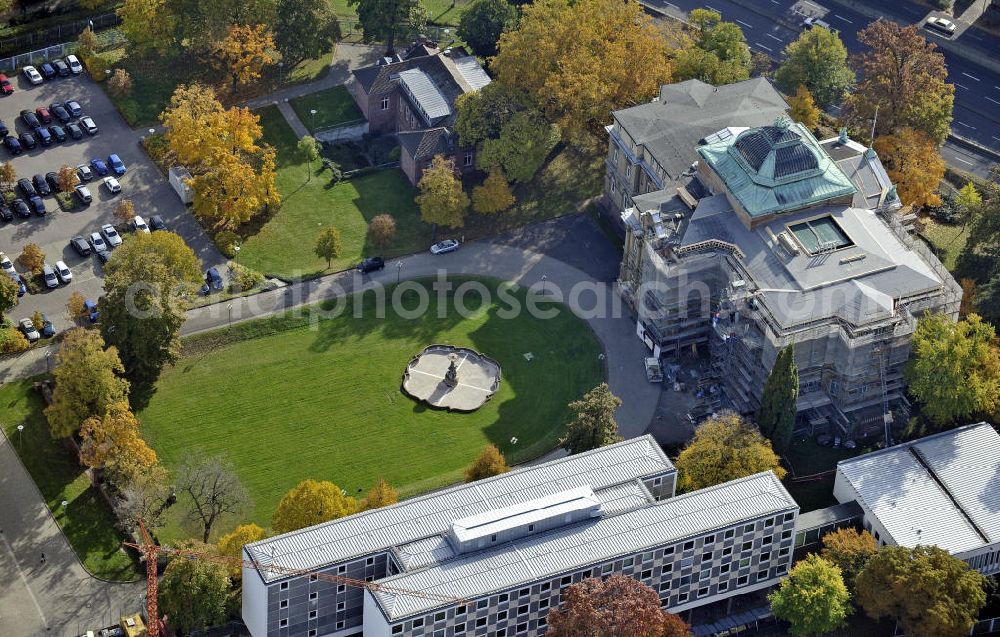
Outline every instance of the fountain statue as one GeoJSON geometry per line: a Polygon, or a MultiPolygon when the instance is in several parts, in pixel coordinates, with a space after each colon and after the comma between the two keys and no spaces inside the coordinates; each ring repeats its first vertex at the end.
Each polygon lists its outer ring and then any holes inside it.
{"type": "Polygon", "coordinates": [[[456,364],[458,357],[456,353],[451,353],[448,357],[450,364],[444,377],[443,382],[447,387],[453,388],[458,385],[457,368],[456,364]]]}

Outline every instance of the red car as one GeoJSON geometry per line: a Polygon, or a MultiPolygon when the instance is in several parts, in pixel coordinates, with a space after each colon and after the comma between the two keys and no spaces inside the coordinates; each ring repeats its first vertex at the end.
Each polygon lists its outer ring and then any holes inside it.
{"type": "Polygon", "coordinates": [[[12,83],[9,80],[4,74],[0,74],[0,90],[3,94],[7,95],[11,94],[14,90],[12,83]]]}
{"type": "Polygon", "coordinates": [[[41,122],[46,124],[51,123],[52,119],[51,115],[46,107],[42,106],[36,108],[35,112],[41,122]]]}

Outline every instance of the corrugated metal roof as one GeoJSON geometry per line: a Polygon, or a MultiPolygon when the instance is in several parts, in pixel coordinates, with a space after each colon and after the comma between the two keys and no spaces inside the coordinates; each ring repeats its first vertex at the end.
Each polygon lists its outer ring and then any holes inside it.
{"type": "Polygon", "coordinates": [[[415,102],[424,115],[430,119],[429,125],[438,120],[449,116],[452,112],[447,100],[432,79],[421,69],[414,68],[402,71],[398,74],[400,82],[404,85],[407,93],[415,102]]]}
{"type": "MultiPolygon", "coordinates": [[[[595,450],[516,470],[484,480],[457,486],[378,509],[360,513],[244,546],[248,554],[260,564],[279,564],[285,567],[305,570],[316,569],[382,551],[447,531],[453,519],[469,516],[584,485],[596,490],[633,481],[637,478],[674,472],[674,468],[653,438],[647,435],[595,450]]],[[[269,583],[286,577],[263,570],[260,575],[269,583]]]]}
{"type": "Polygon", "coordinates": [[[491,82],[491,79],[479,63],[475,57],[469,56],[453,60],[455,66],[462,77],[472,88],[477,90],[483,88],[491,82]]]}
{"type": "Polygon", "coordinates": [[[838,463],[838,469],[859,495],[859,503],[880,521],[896,544],[911,547],[918,545],[936,545],[952,553],[964,552],[1000,540],[1000,438],[989,424],[980,423],[952,430],[838,463]]]}
{"type": "MultiPolygon", "coordinates": [[[[621,556],[632,554],[750,520],[798,507],[772,472],[765,472],[659,502],[628,512],[555,530],[538,536],[520,539],[489,550],[469,554],[438,565],[384,579],[382,583],[396,587],[468,599],[472,599],[496,591],[501,591],[621,556]]],[[[440,606],[441,602],[409,595],[398,595],[383,591],[369,592],[391,621],[428,612],[440,606]]]]}
{"type": "Polygon", "coordinates": [[[451,532],[459,542],[468,542],[540,521],[561,517],[568,514],[579,514],[589,511],[600,514],[600,502],[589,485],[584,485],[544,496],[536,499],[518,503],[508,507],[488,511],[452,521],[451,532]]]}

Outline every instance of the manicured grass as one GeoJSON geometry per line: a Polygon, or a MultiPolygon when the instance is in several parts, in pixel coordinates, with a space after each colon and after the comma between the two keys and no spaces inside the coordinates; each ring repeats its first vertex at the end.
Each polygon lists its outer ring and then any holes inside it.
{"type": "Polygon", "coordinates": [[[962,224],[946,224],[938,222],[928,215],[921,218],[924,227],[920,233],[932,246],[946,268],[950,271],[954,271],[958,257],[967,242],[969,234],[966,226],[962,224]]]}
{"type": "Polygon", "coordinates": [[[184,76],[181,72],[190,72],[187,66],[153,64],[140,61],[124,55],[126,51],[122,48],[102,53],[102,55],[118,55],[121,59],[120,64],[131,76],[134,85],[128,96],[121,98],[111,98],[128,124],[132,126],[154,126],[159,123],[158,118],[169,102],[171,96],[178,85],[186,81],[193,81],[198,78],[184,76]]]}
{"type": "Polygon", "coordinates": [[[50,437],[47,422],[42,413],[44,402],[40,394],[33,389],[32,380],[10,381],[0,387],[0,423],[38,487],[61,528],[86,568],[95,576],[108,580],[131,581],[138,579],[138,573],[132,560],[120,548],[122,537],[114,527],[114,518],[106,502],[90,484],[89,480],[68,449],[50,437]],[[25,425],[19,437],[17,425],[25,425]],[[66,508],[61,505],[62,501],[68,501],[66,508]]]}
{"type": "Polygon", "coordinates": [[[283,199],[280,210],[261,229],[246,240],[240,254],[241,263],[262,272],[292,278],[313,276],[327,270],[327,263],[312,252],[320,229],[334,224],[340,231],[344,249],[341,257],[333,261],[331,271],[343,270],[359,262],[363,257],[376,253],[387,257],[416,252],[427,247],[431,241],[431,227],[420,220],[419,211],[413,199],[415,192],[401,171],[393,169],[376,172],[330,186],[328,172],[318,170],[320,164],[313,162],[314,175],[307,181],[309,167],[295,155],[296,137],[276,107],[270,106],[259,111],[266,141],[275,146],[278,152],[277,184],[283,199]],[[368,244],[366,236],[368,222],[379,213],[389,213],[395,218],[398,231],[396,241],[384,250],[368,244]]]}
{"type": "MultiPolygon", "coordinates": [[[[450,295],[443,301],[427,281],[409,284],[429,294],[428,309],[415,318],[401,318],[390,305],[383,320],[375,318],[375,293],[367,293],[361,307],[346,306],[337,317],[310,322],[309,313],[289,314],[236,325],[231,329],[185,339],[182,359],[163,373],[148,407],[140,414],[143,434],[166,466],[173,467],[192,453],[225,455],[233,464],[256,504],[248,519],[266,526],[279,499],[290,488],[305,478],[331,480],[352,495],[361,495],[381,475],[407,496],[460,481],[463,470],[486,443],[496,443],[513,463],[533,458],[555,446],[569,417],[567,404],[601,382],[604,368],[598,357],[601,349],[589,328],[560,304],[557,317],[539,320],[522,311],[510,319],[497,311],[507,303],[483,305],[476,291],[464,295],[464,306],[475,313],[468,318],[459,317],[450,295]],[[411,357],[432,342],[469,346],[496,359],[503,368],[500,389],[480,410],[466,415],[431,409],[406,397],[400,391],[401,375],[411,357]],[[522,354],[534,354],[530,362],[522,354]]],[[[416,307],[419,293],[411,289],[401,296],[406,309],[416,307]]],[[[176,518],[166,526],[167,539],[185,533],[176,518]]],[[[496,282],[484,280],[493,300],[497,301],[496,282]]],[[[524,291],[516,290],[512,294],[524,308],[524,291]]],[[[454,279],[455,288],[466,281],[454,279]]]]}
{"type": "MultiPolygon", "coordinates": [[[[430,23],[442,25],[457,25],[462,14],[467,7],[471,5],[473,0],[456,0],[453,4],[452,0],[423,0],[423,5],[427,12],[427,18],[430,23]]],[[[356,7],[348,5],[348,0],[330,0],[333,11],[339,16],[349,19],[357,19],[356,7]]]]}
{"type": "Polygon", "coordinates": [[[331,88],[301,96],[290,100],[290,104],[304,125],[312,132],[352,122],[363,121],[363,115],[345,86],[336,86],[331,88]],[[311,110],[317,110],[315,117],[311,116],[311,110]]]}

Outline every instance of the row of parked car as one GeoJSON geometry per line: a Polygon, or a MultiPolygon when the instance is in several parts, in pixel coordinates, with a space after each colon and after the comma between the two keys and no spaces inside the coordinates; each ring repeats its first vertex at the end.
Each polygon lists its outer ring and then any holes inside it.
{"type": "Polygon", "coordinates": [[[21,111],[19,116],[24,124],[29,130],[15,137],[5,123],[0,119],[0,135],[6,148],[10,154],[15,156],[26,150],[34,149],[39,145],[46,146],[63,142],[70,138],[77,140],[83,138],[84,134],[95,136],[99,130],[93,118],[83,115],[81,106],[74,99],[65,103],[55,102],[47,107],[43,106],[37,107],[34,111],[27,109],[21,111]]]}
{"type": "MultiPolygon", "coordinates": [[[[25,218],[30,217],[33,210],[38,216],[44,216],[47,211],[42,197],[51,195],[60,189],[58,172],[50,171],[44,175],[36,174],[31,179],[22,178],[17,181],[17,189],[25,198],[16,198],[8,205],[0,203],[0,220],[9,222],[13,220],[15,215],[25,218]]],[[[121,185],[116,177],[126,174],[127,167],[117,154],[111,154],[106,161],[99,158],[92,159],[90,163],[77,166],[76,173],[80,181],[74,188],[75,195],[82,204],[86,205],[92,202],[93,197],[86,183],[98,176],[104,177],[102,182],[111,195],[121,193],[121,185]],[[111,176],[112,171],[117,176],[111,176]]]]}
{"type": "MultiPolygon", "coordinates": [[[[72,75],[78,75],[82,73],[84,69],[76,55],[69,55],[64,58],[42,63],[36,68],[35,66],[25,66],[22,71],[25,78],[31,85],[41,85],[44,81],[54,79],[58,77],[64,77],[72,75]]],[[[9,91],[5,89],[4,92],[8,94],[13,91],[12,86],[9,91]]]]}

